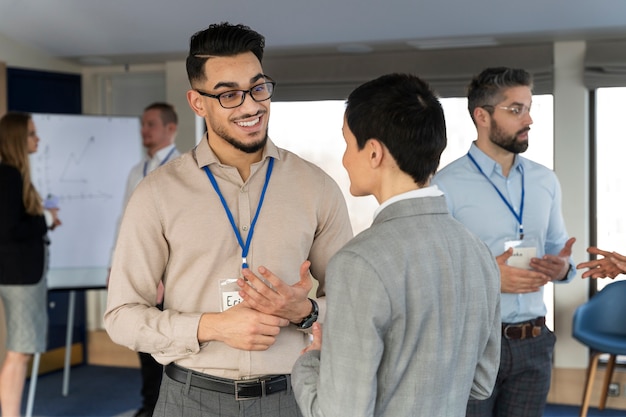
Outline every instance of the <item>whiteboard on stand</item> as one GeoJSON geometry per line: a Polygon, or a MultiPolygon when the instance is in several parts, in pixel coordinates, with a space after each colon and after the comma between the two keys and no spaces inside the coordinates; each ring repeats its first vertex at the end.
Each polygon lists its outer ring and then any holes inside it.
{"type": "Polygon", "coordinates": [[[119,219],[123,211],[123,201],[127,177],[132,167],[140,161],[143,156],[140,132],[140,121],[138,117],[119,117],[76,115],[36,114],[32,117],[40,140],[37,152],[31,155],[31,169],[33,184],[44,199],[49,195],[57,196],[59,204],[59,215],[62,225],[47,234],[51,240],[48,277],[48,289],[84,289],[105,287],[112,250],[114,246],[119,219]]]}

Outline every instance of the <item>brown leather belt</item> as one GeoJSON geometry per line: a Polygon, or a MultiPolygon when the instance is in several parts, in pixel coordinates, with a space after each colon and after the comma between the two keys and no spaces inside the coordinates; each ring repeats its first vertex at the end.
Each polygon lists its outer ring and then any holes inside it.
{"type": "Polygon", "coordinates": [[[528,338],[534,338],[541,335],[543,326],[545,325],[545,317],[539,317],[536,319],[520,323],[502,323],[502,337],[507,338],[505,339],[521,340],[528,338]]]}
{"type": "Polygon", "coordinates": [[[286,390],[288,386],[288,379],[287,375],[275,375],[246,380],[234,380],[219,378],[197,372],[184,368],[173,363],[165,366],[165,372],[168,377],[180,383],[185,384],[190,373],[190,385],[198,388],[227,394],[234,395],[236,400],[242,400],[259,398],[286,390]]]}

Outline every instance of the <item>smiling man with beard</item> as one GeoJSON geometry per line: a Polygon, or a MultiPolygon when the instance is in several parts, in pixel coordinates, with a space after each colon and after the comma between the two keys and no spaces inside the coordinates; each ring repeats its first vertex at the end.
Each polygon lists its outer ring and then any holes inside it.
{"type": "Polygon", "coordinates": [[[345,201],[337,184],[320,168],[277,146],[268,137],[268,124],[275,83],[262,69],[264,37],[244,25],[214,24],[192,36],[186,65],[191,88],[186,94],[190,108],[206,122],[207,133],[196,147],[143,179],[131,197],[122,222],[112,266],[105,323],[113,342],[150,354],[166,367],[154,417],[247,416],[300,417],[291,387],[290,372],[301,350],[309,344],[308,328],[325,314],[325,270],[330,257],[353,236],[345,201]],[[265,275],[270,269],[283,279],[272,281],[270,303],[259,303],[246,299],[237,282],[251,270],[265,275]],[[162,278],[165,288],[163,312],[154,306],[159,282],[162,278]],[[312,287],[311,274],[318,282],[315,300],[308,298],[312,287]]]}
{"type": "Polygon", "coordinates": [[[528,147],[530,126],[533,122],[530,113],[532,102],[532,78],[525,70],[499,67],[486,69],[472,80],[468,89],[468,109],[477,130],[477,137],[466,155],[456,160],[436,174],[433,181],[444,193],[451,214],[487,244],[496,257],[501,273],[501,303],[502,333],[501,362],[497,380],[491,397],[486,400],[469,400],[467,416],[485,417],[492,416],[521,417],[542,416],[550,385],[552,358],[555,336],[545,325],[546,306],[543,301],[543,288],[549,282],[569,282],[576,273],[570,254],[575,238],[568,238],[561,210],[561,190],[557,177],[550,169],[520,156],[528,147]]]}

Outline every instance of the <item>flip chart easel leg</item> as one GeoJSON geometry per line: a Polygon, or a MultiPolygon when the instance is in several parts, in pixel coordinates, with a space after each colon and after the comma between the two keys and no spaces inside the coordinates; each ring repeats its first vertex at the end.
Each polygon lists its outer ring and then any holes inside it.
{"type": "Polygon", "coordinates": [[[66,344],[64,366],[62,395],[67,397],[69,390],[70,365],[71,359],[71,351],[73,328],[76,290],[69,290],[68,311],[67,323],[66,336],[66,344]]]}

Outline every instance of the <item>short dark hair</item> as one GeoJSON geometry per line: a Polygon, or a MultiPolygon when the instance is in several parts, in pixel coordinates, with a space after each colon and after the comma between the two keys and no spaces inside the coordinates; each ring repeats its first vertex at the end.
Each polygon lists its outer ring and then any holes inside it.
{"type": "Polygon", "coordinates": [[[441,155],[447,143],[445,120],[442,107],[436,95],[426,82],[414,75],[393,73],[379,77],[356,88],[348,97],[345,115],[348,126],[356,138],[358,148],[363,149],[368,139],[376,139],[385,145],[402,171],[410,175],[418,185],[423,186],[435,172],[439,164],[441,155]]]}
{"type": "Polygon", "coordinates": [[[265,38],[261,35],[247,26],[240,24],[234,25],[227,22],[223,22],[218,24],[212,24],[206,29],[195,33],[190,40],[190,47],[188,56],[186,60],[186,65],[189,82],[201,81],[205,80],[204,65],[207,59],[211,56],[231,56],[246,52],[251,52],[262,62],[265,43],[265,38]]]}
{"type": "MultiPolygon", "coordinates": [[[[514,87],[524,86],[529,87],[532,91],[533,85],[532,76],[526,71],[522,69],[503,67],[492,67],[484,70],[472,79],[467,89],[468,106],[468,110],[474,122],[473,113],[476,107],[492,106],[503,100],[504,90],[514,87]]],[[[491,113],[493,109],[485,109],[491,113]]]]}
{"type": "Polygon", "coordinates": [[[168,125],[166,124],[172,123],[176,125],[178,124],[178,117],[174,107],[171,104],[163,102],[156,102],[147,106],[144,110],[144,112],[150,110],[160,110],[161,118],[163,125],[168,125]]]}

